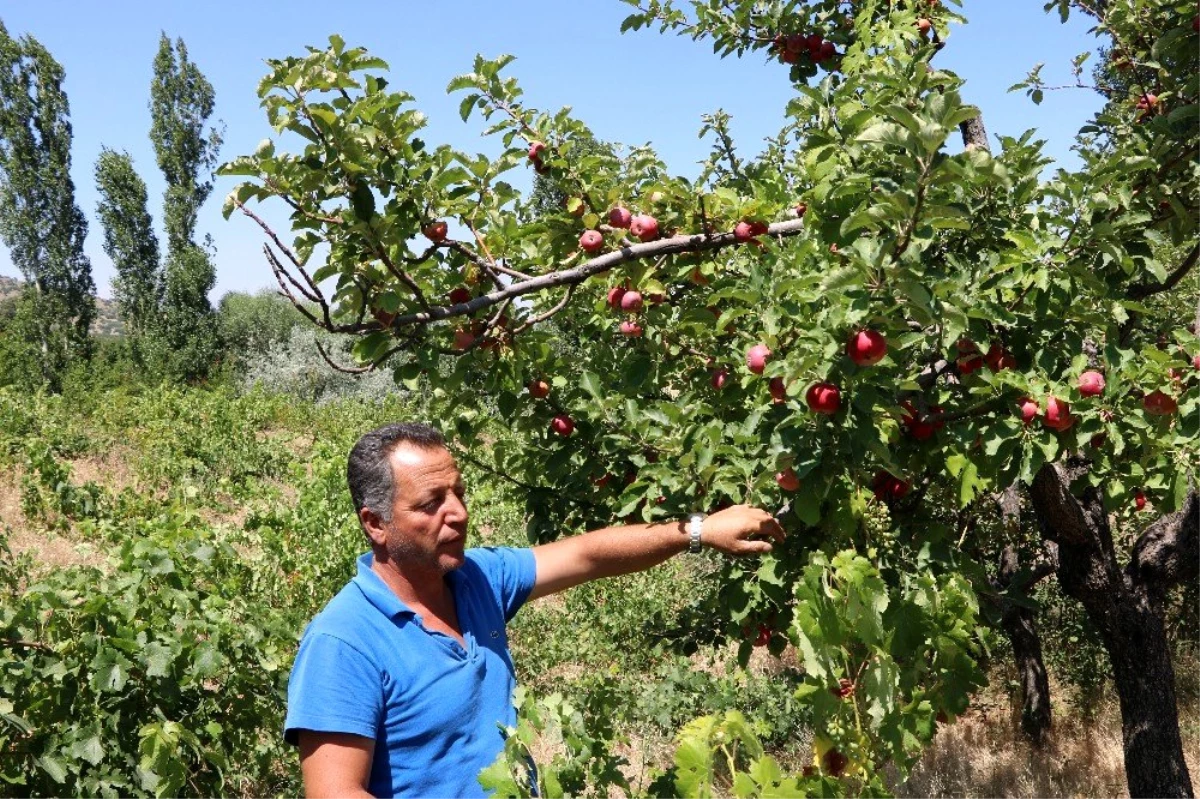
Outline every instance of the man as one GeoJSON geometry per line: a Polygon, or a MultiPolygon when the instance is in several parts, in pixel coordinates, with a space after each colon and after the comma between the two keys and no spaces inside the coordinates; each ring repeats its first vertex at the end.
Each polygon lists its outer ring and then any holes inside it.
{"type": "Polygon", "coordinates": [[[516,685],[504,627],[523,603],[593,580],[647,569],[701,543],[733,556],[770,552],[769,537],[782,541],[783,531],[767,512],[741,505],[684,523],[640,524],[594,531],[533,548],[465,548],[468,517],[461,476],[438,431],[419,424],[394,424],[366,433],[350,451],[347,478],[359,520],[372,550],[358,559],[358,574],[307,627],[290,679],[285,738],[299,745],[306,796],[484,796],[476,777],[504,748],[500,724],[516,725],[511,693],[516,685]]]}

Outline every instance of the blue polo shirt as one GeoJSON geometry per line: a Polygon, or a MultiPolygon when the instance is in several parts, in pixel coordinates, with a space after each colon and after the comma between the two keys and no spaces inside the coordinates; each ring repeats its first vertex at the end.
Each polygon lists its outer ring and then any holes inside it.
{"type": "Polygon", "coordinates": [[[371,569],[372,553],[358,557],[358,573],[307,626],[290,676],[284,738],[295,745],[300,730],[350,733],[374,740],[374,754],[368,788],[374,796],[485,797],[476,775],[494,762],[503,748],[504,736],[499,724],[516,726],[516,713],[512,704],[515,676],[507,645],[506,625],[529,596],[537,576],[531,549],[479,548],[467,550],[465,564],[447,575],[455,600],[459,624],[467,648],[446,634],[426,629],[420,616],[406,606],[371,569]]]}

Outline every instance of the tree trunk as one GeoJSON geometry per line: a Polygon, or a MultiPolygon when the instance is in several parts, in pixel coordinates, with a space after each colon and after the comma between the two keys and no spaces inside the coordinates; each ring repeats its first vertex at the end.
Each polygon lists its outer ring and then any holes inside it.
{"type": "Polygon", "coordinates": [[[1131,795],[1160,797],[1193,796],[1190,778],[1183,756],[1176,701],[1175,680],[1168,643],[1160,612],[1144,595],[1136,595],[1110,606],[1108,624],[1101,632],[1112,663],[1121,708],[1126,776],[1131,795]]]}
{"type": "MultiPolygon", "coordinates": [[[[1035,613],[1032,609],[1001,597],[998,601],[1001,613],[1000,624],[1010,641],[1021,687],[1022,704],[1021,723],[1022,732],[1035,747],[1042,748],[1052,725],[1052,714],[1047,671],[1045,667],[1035,613]]],[[[1017,548],[1010,544],[1001,552],[996,578],[991,582],[1000,593],[1015,590],[1026,596],[1031,588],[1057,568],[1057,551],[1053,545],[1046,545],[1045,555],[1033,562],[1032,566],[1023,569],[1017,548]]],[[[1015,483],[994,497],[1007,532],[1014,537],[1021,537],[1021,503],[1020,484],[1015,483]]]]}
{"type": "Polygon", "coordinates": [[[1044,466],[1037,474],[1031,488],[1033,504],[1044,538],[1058,544],[1058,575],[1065,593],[1079,600],[1098,629],[1111,661],[1121,708],[1126,777],[1131,797],[1194,797],[1194,793],[1184,757],[1178,721],[1174,673],[1161,612],[1166,588],[1184,579],[1195,579],[1200,570],[1197,557],[1200,519],[1200,500],[1192,490],[1182,511],[1159,518],[1138,538],[1128,567],[1122,572],[1114,555],[1112,538],[1100,492],[1089,486],[1077,500],[1068,489],[1072,481],[1087,472],[1086,463],[1073,461],[1044,466]]]}
{"type": "MultiPolygon", "coordinates": [[[[1021,721],[1022,731],[1034,746],[1043,747],[1052,724],[1052,715],[1047,672],[1044,663],[1040,639],[1033,609],[1009,602],[1002,613],[1001,625],[1010,640],[1022,690],[1022,708],[1021,721]]],[[[1019,573],[1019,563],[1016,548],[1010,545],[1002,552],[998,583],[1001,588],[1009,588],[1019,573]]],[[[1036,574],[1021,590],[1026,590],[1041,577],[1036,574]]]]}

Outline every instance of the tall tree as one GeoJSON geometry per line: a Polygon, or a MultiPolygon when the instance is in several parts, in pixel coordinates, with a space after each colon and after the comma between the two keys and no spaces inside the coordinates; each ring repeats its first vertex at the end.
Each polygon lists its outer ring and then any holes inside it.
{"type": "Polygon", "coordinates": [[[12,258],[30,285],[24,301],[30,304],[39,369],[44,383],[57,390],[65,367],[73,359],[90,355],[89,329],[94,315],[94,284],[89,260],[82,251],[88,223],[74,200],[74,187],[69,172],[72,134],[67,97],[62,89],[64,69],[36,39],[27,35],[18,40],[11,37],[0,22],[0,235],[10,250],[12,258]]]}
{"type": "Polygon", "coordinates": [[[152,126],[150,134],[167,186],[164,199],[164,221],[167,234],[168,255],[163,279],[162,338],[168,371],[185,378],[202,377],[211,363],[218,345],[217,323],[208,295],[216,281],[209,250],[194,241],[197,212],[212,191],[212,175],[222,138],[217,128],[204,129],[215,105],[212,85],[189,59],[186,46],[180,38],[173,44],[164,33],[155,59],[150,103],[152,126]]]}
{"type": "Polygon", "coordinates": [[[158,244],[147,207],[147,191],[145,183],[136,171],[130,155],[104,148],[96,164],[95,177],[101,197],[97,209],[104,231],[104,251],[113,261],[117,274],[113,285],[121,316],[128,327],[136,348],[140,348],[142,339],[155,325],[163,292],[158,244]]]}

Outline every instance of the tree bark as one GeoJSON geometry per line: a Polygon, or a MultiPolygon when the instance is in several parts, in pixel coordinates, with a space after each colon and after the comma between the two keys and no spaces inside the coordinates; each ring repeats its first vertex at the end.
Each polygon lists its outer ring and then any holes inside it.
{"type": "MultiPolygon", "coordinates": [[[[1010,640],[1022,690],[1021,728],[1024,734],[1035,747],[1043,747],[1052,725],[1052,710],[1047,673],[1034,611],[1028,607],[1009,602],[1002,613],[1001,625],[1010,640]]],[[[1011,588],[1021,572],[1020,561],[1015,547],[1009,546],[1002,552],[998,582],[1000,588],[1011,588]]],[[[1020,588],[1025,591],[1053,569],[1046,568],[1034,571],[1027,583],[1020,588]]]]}
{"type": "MultiPolygon", "coordinates": [[[[1001,611],[1000,626],[1009,638],[1021,687],[1022,704],[1021,721],[1022,732],[1035,747],[1042,748],[1052,725],[1052,711],[1047,674],[1034,610],[1001,597],[999,606],[1001,611]]],[[[1034,562],[1031,568],[1023,569],[1016,546],[1009,545],[1002,551],[994,587],[1001,592],[1016,589],[1025,594],[1039,581],[1053,572],[1057,566],[1056,549],[1048,544],[1046,556],[1034,562]]],[[[995,497],[1004,525],[1012,536],[1019,536],[1021,528],[1021,508],[1020,485],[1015,483],[995,497]]]]}
{"type": "Polygon", "coordinates": [[[1086,473],[1087,465],[1079,460],[1044,466],[1036,475],[1030,492],[1044,539],[1058,544],[1059,579],[1065,593],[1079,600],[1096,626],[1111,661],[1121,709],[1126,777],[1131,797],[1194,797],[1191,780],[1184,758],[1179,726],[1174,672],[1162,617],[1162,600],[1169,585],[1197,574],[1197,525],[1200,521],[1200,501],[1193,490],[1183,511],[1160,518],[1140,537],[1127,570],[1121,571],[1115,558],[1112,537],[1099,490],[1089,486],[1078,499],[1068,490],[1072,481],[1086,473]]]}

